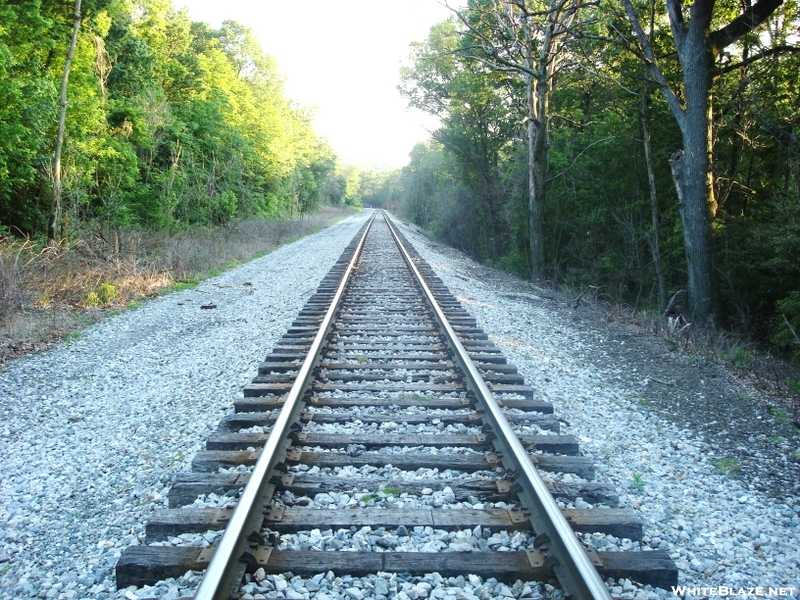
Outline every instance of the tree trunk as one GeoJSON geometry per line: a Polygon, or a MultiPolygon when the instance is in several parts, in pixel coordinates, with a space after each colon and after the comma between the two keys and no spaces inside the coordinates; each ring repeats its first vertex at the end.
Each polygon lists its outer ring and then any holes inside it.
{"type": "Polygon", "coordinates": [[[81,21],[81,0],[75,0],[73,30],[70,44],[66,59],[61,86],[60,107],[57,136],[54,154],[53,189],[53,194],[48,231],[48,239],[53,241],[64,236],[63,224],[61,215],[62,211],[61,201],[63,187],[61,173],[61,159],[65,129],[67,104],[67,89],[69,74],[77,42],[81,21]]]}
{"type": "Polygon", "coordinates": [[[529,159],[529,232],[530,244],[531,278],[534,282],[543,281],[545,273],[544,230],[544,191],[546,172],[546,136],[547,132],[546,123],[546,118],[537,107],[542,93],[547,91],[541,89],[541,84],[534,85],[535,80],[532,75],[528,75],[528,92],[529,110],[527,127],[529,159]]]}
{"type": "Polygon", "coordinates": [[[688,287],[690,311],[693,322],[714,328],[717,324],[717,306],[714,267],[714,251],[712,231],[712,220],[715,209],[710,154],[712,145],[710,111],[711,106],[710,91],[712,80],[713,54],[705,36],[693,31],[687,37],[679,54],[683,70],[685,97],[685,109],[680,123],[684,150],[672,158],[673,178],[678,194],[688,272],[688,287]]]}
{"type": "Polygon", "coordinates": [[[652,230],[649,241],[657,279],[659,308],[661,312],[666,308],[667,296],[666,286],[660,254],[660,242],[659,238],[660,224],[660,218],[657,197],[649,124],[649,92],[646,87],[642,92],[642,103],[641,110],[643,141],[648,178],[651,208],[652,230]]]}
{"type": "MultiPolygon", "coordinates": [[[[660,69],[651,39],[645,34],[631,0],[623,0],[625,11],[644,52],[645,62],[677,120],[682,133],[683,149],[671,157],[673,177],[679,201],[688,271],[688,285],[691,316],[696,324],[717,327],[719,308],[715,283],[713,233],[712,224],[717,208],[715,199],[711,166],[711,95],[712,75],[715,56],[765,22],[785,0],[759,0],[745,3],[743,12],[717,31],[710,31],[716,0],[693,0],[687,21],[682,0],[666,0],[666,7],[683,77],[684,91],[683,105],[660,69]]],[[[653,17],[653,7],[651,3],[651,24],[653,17]]]]}

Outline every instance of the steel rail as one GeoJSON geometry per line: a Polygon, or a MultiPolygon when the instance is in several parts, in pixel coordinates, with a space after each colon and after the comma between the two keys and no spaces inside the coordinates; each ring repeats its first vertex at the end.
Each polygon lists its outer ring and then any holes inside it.
{"type": "Polygon", "coordinates": [[[527,452],[517,437],[489,388],[461,342],[399,237],[386,213],[382,211],[383,216],[405,260],[408,264],[443,330],[448,344],[454,352],[456,360],[465,372],[468,387],[474,393],[485,411],[484,415],[492,427],[503,450],[503,459],[508,460],[517,474],[517,481],[524,490],[531,505],[526,507],[531,511],[530,519],[538,540],[547,545],[553,562],[549,563],[567,593],[577,600],[611,600],[611,595],[574,533],[536,469],[527,452]]]}
{"type": "Polygon", "coordinates": [[[264,506],[271,500],[266,492],[275,467],[286,450],[286,438],[301,406],[301,400],[311,380],[314,368],[318,362],[320,353],[351,274],[358,259],[376,214],[373,212],[311,346],[267,439],[218,547],[211,560],[194,598],[198,600],[227,600],[241,573],[238,565],[249,544],[248,536],[262,528],[264,506]]]}

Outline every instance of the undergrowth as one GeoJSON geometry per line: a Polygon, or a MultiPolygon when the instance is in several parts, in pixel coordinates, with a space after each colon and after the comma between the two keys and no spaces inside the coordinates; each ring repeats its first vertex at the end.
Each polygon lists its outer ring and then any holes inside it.
{"type": "Polygon", "coordinates": [[[166,292],[194,287],[200,281],[263,255],[283,244],[323,228],[350,214],[351,210],[322,206],[315,214],[302,218],[241,221],[225,228],[188,230],[175,233],[115,230],[112,243],[100,227],[87,227],[68,240],[55,244],[9,235],[0,238],[0,364],[13,356],[34,351],[43,343],[69,337],[70,333],[103,318],[108,311],[138,304],[142,300],[166,292]]]}
{"type": "MultiPolygon", "coordinates": [[[[702,354],[725,363],[741,377],[775,401],[781,402],[784,406],[771,409],[771,414],[800,428],[800,356],[800,340],[798,350],[793,353],[781,353],[772,348],[764,347],[733,332],[696,327],[680,314],[661,314],[644,311],[637,311],[624,304],[615,304],[605,299],[581,294],[580,298],[604,313],[607,322],[622,321],[634,322],[677,347],[688,353],[702,354]]],[[[570,305],[575,306],[575,300],[569,300],[570,305]]]]}

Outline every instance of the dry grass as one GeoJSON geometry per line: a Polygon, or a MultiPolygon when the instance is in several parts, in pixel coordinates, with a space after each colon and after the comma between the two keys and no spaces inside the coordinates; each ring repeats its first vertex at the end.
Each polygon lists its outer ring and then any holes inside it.
{"type": "Polygon", "coordinates": [[[182,282],[190,284],[263,254],[287,242],[323,228],[349,215],[354,211],[330,207],[323,207],[314,214],[303,218],[241,221],[223,229],[185,231],[175,235],[128,231],[118,232],[113,244],[101,233],[91,234],[55,245],[44,246],[27,239],[9,237],[0,239],[0,365],[19,355],[41,350],[103,318],[113,311],[171,289],[182,282]]]}

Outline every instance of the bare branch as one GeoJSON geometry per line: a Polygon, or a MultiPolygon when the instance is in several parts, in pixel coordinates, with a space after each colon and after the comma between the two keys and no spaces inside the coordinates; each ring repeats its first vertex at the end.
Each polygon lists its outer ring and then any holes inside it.
{"type": "MultiPolygon", "coordinates": [[[[642,27],[631,0],[623,0],[628,19],[631,25],[643,51],[646,64],[659,88],[667,101],[681,128],[683,128],[684,114],[684,110],[679,100],[664,76],[659,66],[652,47],[649,40],[642,27]]],[[[678,0],[668,0],[670,5],[678,0]]]]}
{"type": "Polygon", "coordinates": [[[668,303],[663,313],[664,318],[671,313],[670,312],[680,296],[686,293],[686,291],[682,289],[676,292],[671,298],[668,303]]]}
{"type": "Polygon", "coordinates": [[[791,324],[787,318],[784,313],[782,316],[786,324],[789,328],[796,342],[800,345],[800,337],[794,329],[791,324]]]}
{"type": "Polygon", "coordinates": [[[751,56],[738,63],[724,66],[715,71],[715,75],[722,75],[747,66],[760,59],[772,56],[789,53],[800,53],[800,47],[796,46],[776,46],[751,56]]]}
{"type": "Polygon", "coordinates": [[[627,137],[630,136],[618,135],[604,138],[593,142],[584,148],[574,159],[571,164],[556,175],[548,179],[546,183],[548,185],[559,178],[563,176],[571,169],[572,169],[579,159],[594,146],[616,139],[627,137]]]}
{"type": "MultiPolygon", "coordinates": [[[[462,12],[450,6],[445,0],[444,6],[453,12],[459,19],[465,27],[466,27],[475,35],[487,45],[482,50],[491,56],[508,70],[511,69],[528,74],[534,77],[540,76],[537,71],[530,68],[523,64],[506,58],[502,56],[496,51],[494,43],[478,30],[463,16],[462,12]]],[[[492,64],[485,61],[480,61],[489,66],[492,64]]]]}

